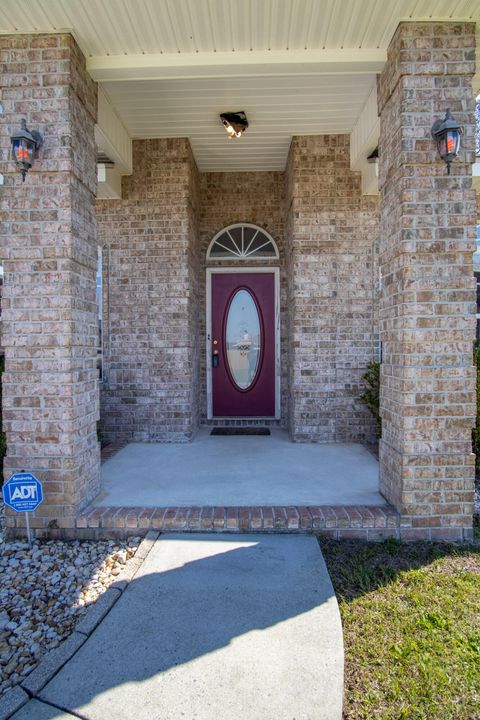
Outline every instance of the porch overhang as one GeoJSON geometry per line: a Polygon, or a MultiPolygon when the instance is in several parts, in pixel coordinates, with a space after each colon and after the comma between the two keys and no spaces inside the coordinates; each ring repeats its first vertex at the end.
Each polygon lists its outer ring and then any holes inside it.
{"type": "MultiPolygon", "coordinates": [[[[176,443],[192,441],[202,422],[209,422],[205,389],[209,343],[220,345],[225,368],[229,359],[223,323],[207,338],[204,260],[207,240],[242,216],[259,222],[279,241],[280,313],[269,311],[269,336],[257,320],[254,352],[271,340],[274,323],[280,323],[282,347],[280,415],[222,412],[223,420],[283,422],[295,443],[370,441],[376,430],[361,402],[362,383],[381,342],[381,398],[380,491],[400,515],[395,529],[401,537],[456,540],[472,538],[474,461],[470,431],[475,419],[475,377],[472,365],[475,293],[467,253],[474,250],[475,206],[470,193],[475,129],[472,100],[478,3],[463,2],[468,22],[455,22],[455,4],[445,22],[403,22],[396,28],[379,81],[370,67],[359,63],[360,73],[343,72],[339,60],[307,63],[258,63],[266,52],[319,55],[324,51],[385,48],[392,22],[374,14],[376,0],[369,0],[371,13],[358,15],[359,4],[331,0],[332,15],[318,14],[314,0],[286,0],[285,33],[271,17],[257,28],[258,17],[227,0],[176,3],[82,0],[82,9],[99,17],[98,27],[76,15],[73,30],[88,57],[164,55],[172,66],[174,54],[184,55],[184,76],[102,80],[97,131],[97,88],[74,36],[57,30],[65,22],[45,14],[45,3],[31,1],[57,32],[50,35],[37,31],[45,20],[25,11],[34,29],[22,32],[17,6],[6,0],[0,18],[16,17],[14,31],[2,38],[5,63],[3,158],[9,157],[9,133],[22,115],[38,124],[48,141],[24,185],[13,162],[5,162],[5,204],[10,222],[3,224],[6,290],[3,322],[6,369],[4,383],[7,475],[27,466],[45,481],[45,502],[35,520],[40,535],[54,528],[80,530],[77,519],[99,491],[98,394],[98,327],[100,318],[103,355],[103,438],[176,443]],[[449,178],[429,133],[433,116],[449,104],[465,130],[465,145],[449,178]],[[95,202],[97,147],[102,151],[100,171],[113,196],[119,197],[121,170],[130,170],[133,138],[136,175],[125,184],[122,203],[95,202]],[[361,197],[360,173],[371,172],[362,189],[373,192],[375,164],[364,165],[378,139],[377,105],[381,113],[381,202],[361,197]],[[229,109],[247,111],[249,130],[239,142],[225,139],[218,112],[229,109]],[[162,38],[156,21],[134,18],[131,10],[169,6],[176,21],[162,38]],[[209,54],[230,52],[249,61],[225,76],[209,54]],[[106,293],[95,283],[99,241],[105,245],[106,293]],[[205,4],[229,16],[220,33],[217,19],[198,12],[205,4]],[[191,21],[182,23],[172,8],[188,9],[191,21]],[[235,34],[248,24],[249,38],[235,34]],[[100,314],[96,299],[108,299],[100,314]],[[299,22],[298,7],[309,10],[299,22]]],[[[241,326],[232,342],[245,359],[254,340],[241,326]]],[[[8,516],[9,527],[21,531],[23,519],[8,516]]],[[[228,526],[227,497],[219,520],[228,526]]],[[[205,511],[205,523],[215,523],[215,511],[205,511]]],[[[225,319],[228,292],[217,314],[225,319]]],[[[111,506],[101,512],[102,524],[111,516],[111,506]]],[[[100,517],[85,517],[85,531],[100,517]]],[[[385,2],[385,11],[407,5],[385,2]]],[[[277,501],[265,495],[249,502],[277,501]]],[[[135,524],[146,519],[136,508],[135,524]]],[[[251,374],[249,358],[240,369],[251,374]]],[[[193,509],[190,530],[199,520],[193,509]]],[[[301,523],[300,505],[293,522],[301,523]]]]}
{"type": "MultiPolygon", "coordinates": [[[[103,184],[102,196],[114,197],[122,175],[131,173],[131,139],[188,137],[200,172],[284,170],[291,139],[295,135],[350,134],[352,151],[351,168],[362,173],[364,194],[377,193],[376,166],[366,162],[378,139],[375,86],[376,76],[385,66],[388,45],[400,22],[473,22],[480,23],[480,6],[475,0],[411,3],[406,0],[386,0],[379,11],[374,0],[365,3],[331,0],[325,5],[309,0],[299,3],[289,0],[281,4],[268,0],[241,7],[231,0],[206,4],[190,0],[183,3],[133,3],[128,0],[85,0],[80,4],[53,3],[47,7],[39,0],[4,0],[0,17],[0,33],[26,33],[71,32],[86,56],[88,71],[100,86],[99,118],[96,136],[100,150],[115,162],[114,182],[103,184]],[[239,143],[226,141],[218,116],[225,110],[245,110],[251,124],[239,143]]],[[[477,73],[474,80],[474,91],[480,90],[480,59],[477,55],[477,73]]]]}

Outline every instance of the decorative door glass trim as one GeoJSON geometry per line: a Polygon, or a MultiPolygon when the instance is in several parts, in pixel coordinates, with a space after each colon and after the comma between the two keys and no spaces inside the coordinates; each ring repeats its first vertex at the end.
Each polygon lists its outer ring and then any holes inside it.
{"type": "Polygon", "coordinates": [[[258,260],[279,259],[279,254],[277,245],[271,236],[263,229],[253,224],[241,223],[228,226],[220,231],[212,240],[207,251],[207,260],[227,260],[231,261],[248,260],[258,260]]]}
{"type": "Polygon", "coordinates": [[[230,301],[226,315],[225,345],[229,371],[234,384],[241,390],[247,390],[253,385],[259,368],[263,342],[258,308],[250,292],[245,288],[240,288],[234,294],[230,301]]]}

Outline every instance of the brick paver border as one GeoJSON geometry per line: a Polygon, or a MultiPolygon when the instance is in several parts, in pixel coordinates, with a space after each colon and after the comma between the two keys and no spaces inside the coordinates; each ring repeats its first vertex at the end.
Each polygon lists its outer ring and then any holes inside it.
{"type": "Polygon", "coordinates": [[[242,507],[228,506],[122,507],[90,507],[77,517],[74,529],[66,531],[77,538],[124,537],[131,535],[141,535],[151,530],[163,532],[252,532],[311,533],[334,538],[380,539],[399,536],[400,518],[394,508],[388,505],[375,506],[256,506],[242,507]]]}
{"type": "MultiPolygon", "coordinates": [[[[386,503],[381,505],[317,506],[206,506],[132,507],[95,506],[91,505],[78,515],[70,527],[45,526],[35,518],[31,522],[31,528],[37,538],[76,540],[124,539],[133,536],[145,536],[149,531],[197,533],[205,532],[234,533],[242,532],[255,533],[308,533],[335,539],[346,538],[373,541],[381,541],[387,538],[396,538],[403,541],[430,540],[453,542],[470,542],[473,538],[473,528],[431,527],[418,524],[410,517],[401,516],[392,506],[386,503]]],[[[11,515],[6,518],[7,538],[25,537],[24,517],[19,514],[15,518],[11,515]]]]}

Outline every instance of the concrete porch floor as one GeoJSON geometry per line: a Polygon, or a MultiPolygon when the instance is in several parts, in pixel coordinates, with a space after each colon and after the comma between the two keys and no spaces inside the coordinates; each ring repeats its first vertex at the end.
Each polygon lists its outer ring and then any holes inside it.
{"type": "Polygon", "coordinates": [[[384,505],[385,501],[378,491],[378,463],[371,453],[360,444],[313,444],[291,443],[285,430],[273,428],[270,436],[210,436],[211,428],[204,427],[191,443],[166,444],[130,443],[102,465],[102,491],[95,501],[96,506],[121,507],[211,506],[308,505],[329,505],[342,506],[365,505],[384,505]]]}

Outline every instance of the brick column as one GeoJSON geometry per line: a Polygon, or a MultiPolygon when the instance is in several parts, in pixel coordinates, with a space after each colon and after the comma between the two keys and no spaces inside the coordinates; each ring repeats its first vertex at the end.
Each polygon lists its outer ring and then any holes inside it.
{"type": "Polygon", "coordinates": [[[98,235],[105,249],[104,283],[108,289],[104,317],[104,376],[102,390],[102,433],[110,440],[181,442],[191,440],[197,430],[199,417],[198,249],[197,198],[198,173],[187,138],[136,140],[133,145],[133,175],[123,179],[122,200],[101,200],[97,203],[98,235]]]}
{"type": "Polygon", "coordinates": [[[404,537],[460,538],[471,535],[473,504],[474,457],[471,451],[471,434],[475,411],[475,383],[472,357],[475,323],[475,286],[472,263],[476,232],[476,204],[470,175],[474,154],[474,101],[471,82],[475,67],[475,25],[467,23],[400,23],[390,45],[387,63],[379,79],[381,224],[380,259],[382,282],[380,321],[383,356],[381,383],[381,410],[383,430],[380,452],[380,487],[383,495],[401,511],[404,537]],[[429,131],[435,119],[444,116],[447,107],[465,128],[461,157],[452,164],[451,177],[439,156],[429,131]]]}
{"type": "Polygon", "coordinates": [[[290,331],[289,354],[290,424],[292,438],[297,441],[342,442],[373,440],[374,430],[371,416],[359,399],[363,386],[362,377],[369,361],[374,359],[374,283],[377,270],[375,253],[378,235],[378,204],[376,198],[361,196],[361,174],[350,170],[349,135],[299,136],[293,138],[286,170],[287,190],[287,217],[286,248],[288,283],[288,306],[290,331]]]}
{"type": "MultiPolygon", "coordinates": [[[[98,338],[95,280],[97,253],[95,220],[96,152],[94,133],[96,114],[96,87],[86,72],[84,58],[72,37],[67,34],[52,35],[20,35],[0,37],[3,74],[3,113],[0,117],[0,145],[5,181],[1,200],[2,222],[0,229],[5,275],[3,302],[3,340],[6,362],[3,384],[3,420],[7,438],[7,452],[4,475],[24,469],[33,472],[43,482],[45,501],[37,510],[32,523],[37,528],[72,527],[75,513],[92,499],[99,489],[99,446],[95,429],[99,410],[96,358],[98,338]],[[24,182],[9,157],[9,135],[20,126],[21,118],[26,118],[28,128],[39,130],[44,138],[43,148],[24,182]]],[[[8,525],[23,524],[23,516],[9,514],[8,525]]]]}

